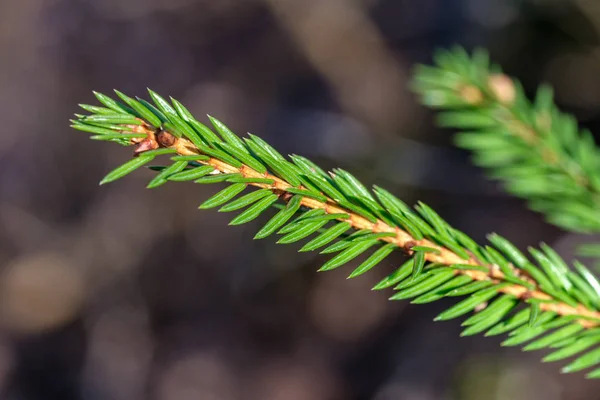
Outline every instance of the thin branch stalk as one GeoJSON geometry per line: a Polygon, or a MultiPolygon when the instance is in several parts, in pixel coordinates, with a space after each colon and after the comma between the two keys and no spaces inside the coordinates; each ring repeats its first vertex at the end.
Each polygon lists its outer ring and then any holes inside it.
{"type": "MultiPolygon", "coordinates": [[[[380,220],[374,223],[363,217],[338,205],[334,200],[329,198],[324,202],[304,196],[300,205],[310,209],[322,209],[328,214],[344,213],[350,216],[344,220],[357,230],[367,230],[377,233],[394,233],[394,236],[380,238],[380,240],[394,244],[408,254],[412,254],[411,247],[416,246],[425,246],[438,250],[439,254],[432,252],[425,253],[425,258],[428,262],[446,265],[460,264],[486,267],[490,271],[456,269],[455,274],[467,275],[474,280],[481,281],[492,281],[498,283],[505,281],[505,274],[494,266],[489,266],[472,256],[467,261],[454,252],[431,241],[426,239],[417,240],[404,230],[396,226],[391,226],[380,220]]],[[[575,315],[587,318],[577,320],[583,327],[588,328],[599,326],[600,312],[590,310],[580,303],[576,308],[563,302],[545,302],[555,299],[545,292],[538,290],[532,290],[517,284],[511,283],[499,288],[499,292],[514,296],[522,301],[533,298],[540,300],[540,309],[564,316],[575,315]]],[[[159,147],[175,149],[179,155],[185,156],[202,154],[200,150],[190,141],[184,138],[177,138],[165,131],[161,131],[159,135],[155,135],[154,129],[146,125],[134,127],[139,132],[147,133],[148,137],[141,142],[137,141],[138,146],[135,153],[140,154],[149,149],[159,147]]],[[[274,184],[258,183],[247,183],[253,186],[270,190],[277,194],[282,194],[293,185],[269,173],[260,173],[245,164],[238,168],[212,157],[207,160],[198,160],[199,163],[212,166],[221,173],[238,173],[245,178],[265,178],[273,180],[274,184]]],[[[536,286],[537,282],[513,268],[517,277],[536,286]]],[[[286,196],[280,196],[281,200],[286,201],[286,196]]]]}

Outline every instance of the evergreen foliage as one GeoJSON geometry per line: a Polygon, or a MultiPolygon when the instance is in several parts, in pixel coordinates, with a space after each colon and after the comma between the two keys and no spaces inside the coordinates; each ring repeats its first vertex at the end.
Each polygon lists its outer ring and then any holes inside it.
{"type": "MultiPolygon", "coordinates": [[[[288,244],[305,240],[299,251],[318,251],[332,256],[321,266],[320,271],[340,268],[356,259],[362,260],[349,274],[349,278],[360,276],[384,261],[393,251],[402,251],[411,257],[375,286],[374,290],[393,289],[391,300],[410,299],[414,303],[429,303],[445,297],[462,297],[459,302],[437,316],[435,320],[447,320],[467,315],[463,322],[465,336],[483,333],[487,336],[507,334],[504,346],[524,346],[524,350],[546,350],[544,361],[557,361],[571,358],[561,370],[571,372],[588,369],[587,377],[600,378],[600,283],[583,264],[576,262],[571,269],[551,247],[544,244],[525,255],[506,239],[496,234],[489,235],[489,245],[479,245],[467,235],[451,226],[426,204],[420,203],[412,208],[381,187],[367,188],[350,173],[339,168],[327,173],[306,158],[296,155],[286,158],[258,136],[239,137],[220,121],[209,116],[210,127],[200,122],[177,100],[168,101],[150,90],[152,103],[117,92],[118,100],[96,92],[100,106],[80,105],[89,115],[77,115],[72,121],[72,128],[92,133],[91,139],[135,146],[134,157],[106,175],[100,184],[109,183],[153,162],[157,157],[166,158],[167,165],[149,166],[158,172],[147,186],[154,189],[170,181],[217,185],[219,190],[199,206],[203,209],[216,208],[221,212],[234,212],[230,225],[249,223],[262,215],[270,216],[256,234],[255,240],[277,235],[277,242],[288,244]]],[[[460,111],[444,114],[443,120],[451,125],[490,130],[480,133],[490,142],[463,134],[461,142],[467,144],[472,140],[485,165],[494,167],[508,181],[522,183],[510,187],[513,192],[533,197],[537,208],[549,213],[551,220],[564,226],[591,229],[600,224],[591,217],[584,224],[577,211],[564,218],[555,213],[558,197],[567,204],[588,199],[597,183],[588,167],[596,162],[596,153],[587,150],[588,142],[567,152],[567,139],[557,139],[552,148],[564,150],[569,157],[568,171],[550,166],[533,174],[539,185],[551,183],[559,187],[572,173],[589,179],[575,197],[563,190],[555,188],[551,195],[517,189],[529,179],[508,172],[509,164],[522,159],[523,147],[502,142],[516,139],[500,128],[506,121],[497,119],[494,113],[516,117],[508,106],[472,109],[445,84],[465,77],[484,94],[485,77],[476,74],[486,62],[480,54],[470,61],[459,53],[442,53],[439,59],[446,69],[422,68],[417,85],[431,106],[460,106],[460,111]],[[494,158],[493,146],[506,157],[494,158]],[[426,92],[435,87],[435,95],[426,92]],[[491,139],[492,133],[502,139],[491,139]]],[[[540,109],[553,115],[557,113],[545,96],[540,109]]],[[[532,118],[531,112],[524,112],[521,118],[532,118]]],[[[522,94],[517,90],[516,99],[522,100],[522,94]]],[[[525,162],[529,169],[538,164],[525,162]]]]}
{"type": "MultiPolygon", "coordinates": [[[[435,67],[422,65],[416,67],[412,88],[420,95],[422,103],[442,112],[438,115],[438,122],[442,126],[461,130],[455,139],[457,145],[473,152],[473,161],[478,165],[487,169],[488,175],[502,181],[507,191],[528,200],[529,207],[545,214],[548,221],[567,230],[588,233],[600,232],[600,151],[595,144],[592,134],[587,129],[579,129],[575,118],[571,115],[563,113],[553,104],[553,89],[547,85],[542,85],[538,90],[533,102],[528,100],[520,83],[503,74],[499,66],[490,64],[487,52],[481,49],[475,50],[471,56],[461,47],[451,50],[439,50],[434,54],[435,67]]],[[[595,253],[589,247],[585,253],[595,253]]]]}

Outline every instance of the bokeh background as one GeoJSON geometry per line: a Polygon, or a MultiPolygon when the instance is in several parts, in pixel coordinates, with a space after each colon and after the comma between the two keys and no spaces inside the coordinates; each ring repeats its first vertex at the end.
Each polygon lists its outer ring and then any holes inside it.
{"type": "Polygon", "coordinates": [[[582,240],[550,226],[470,165],[467,154],[452,147],[451,133],[434,127],[432,113],[420,106],[407,88],[413,64],[430,61],[433,48],[457,44],[486,47],[507,72],[522,79],[530,94],[543,80],[556,86],[557,102],[594,130],[600,123],[600,2],[592,0],[0,0],[0,399],[313,400],[343,399],[600,400],[598,383],[560,374],[557,366],[540,364],[540,355],[499,348],[500,338],[459,338],[460,322],[433,323],[433,317],[452,302],[415,306],[386,300],[390,293],[371,293],[370,287],[403,260],[400,256],[359,279],[346,280],[347,269],[321,274],[314,271],[325,259],[315,254],[297,254],[293,246],[276,246],[272,240],[251,241],[258,224],[228,228],[229,215],[197,211],[196,206],[218,188],[174,183],[152,191],[143,188],[153,173],[144,170],[101,188],[97,184],[104,174],[130,157],[132,149],[89,141],[86,134],[69,129],[69,119],[79,103],[94,103],[92,90],[109,92],[113,87],[132,95],[143,95],[146,87],[182,100],[196,115],[216,115],[238,133],[256,132],[284,153],[301,153],[328,167],[343,166],[365,182],[382,185],[410,203],[424,199],[450,222],[482,242],[489,231],[499,232],[523,247],[544,241],[554,244],[566,257],[572,257],[572,245],[582,240]]]}

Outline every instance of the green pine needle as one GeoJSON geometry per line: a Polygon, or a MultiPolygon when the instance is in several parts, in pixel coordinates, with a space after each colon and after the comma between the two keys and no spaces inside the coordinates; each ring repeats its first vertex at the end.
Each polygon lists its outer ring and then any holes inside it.
{"type": "Polygon", "coordinates": [[[439,50],[434,58],[436,62],[435,67],[421,66],[416,68],[411,87],[420,97],[423,104],[440,111],[437,120],[440,126],[459,130],[455,140],[457,145],[473,152],[473,159],[476,164],[488,170],[490,176],[503,182],[506,189],[514,195],[527,199],[531,208],[545,214],[548,221],[567,230],[589,233],[600,231],[600,153],[589,131],[580,129],[572,116],[561,112],[554,104],[552,89],[545,84],[540,87],[533,102],[526,98],[519,82],[501,73],[498,66],[478,62],[482,54],[489,58],[485,50],[476,49],[470,57],[461,47],[451,50],[439,50]]]}
{"type": "MultiPolygon", "coordinates": [[[[94,93],[102,106],[80,105],[89,115],[75,115],[71,126],[92,134],[93,139],[136,146],[136,156],[106,175],[101,184],[114,181],[162,156],[172,157],[164,165],[150,168],[158,172],[147,186],[151,188],[170,182],[190,182],[221,185],[220,190],[200,205],[202,209],[219,207],[220,212],[238,212],[229,225],[252,223],[260,226],[254,239],[261,239],[279,233],[278,243],[288,244],[306,240],[299,251],[319,251],[329,257],[318,271],[326,271],[352,264],[350,279],[369,273],[378,265],[396,262],[391,256],[395,249],[412,256],[378,283],[372,290],[395,288],[391,300],[410,299],[417,304],[460,296],[468,296],[440,314],[435,320],[448,320],[471,313],[464,322],[463,337],[483,332],[487,336],[509,334],[504,346],[527,344],[525,350],[554,349],[543,361],[555,361],[578,355],[563,371],[571,372],[593,367],[600,363],[597,346],[600,342],[600,283],[587,267],[576,261],[573,269],[548,245],[529,250],[531,257],[521,252],[507,239],[495,234],[489,236],[490,245],[480,245],[464,233],[453,228],[425,203],[412,208],[381,187],[370,189],[347,171],[338,169],[329,174],[307,159],[296,155],[286,158],[256,135],[240,138],[221,121],[209,116],[209,120],[215,131],[199,121],[179,102],[149,91],[152,102],[118,93],[119,101],[99,93],[94,93]]],[[[465,76],[465,63],[482,63],[481,53],[470,61],[451,52],[437,58],[440,68],[420,68],[414,87],[430,106],[454,108],[440,119],[444,124],[476,130],[478,136],[461,136],[460,144],[474,148],[482,163],[497,171],[512,185],[514,193],[526,194],[535,205],[561,226],[589,230],[597,225],[588,208],[575,206],[580,200],[591,207],[595,202],[585,202],[598,185],[595,150],[591,152],[588,141],[575,151],[563,140],[557,151],[559,161],[567,149],[571,167],[567,172],[560,163],[555,166],[559,184],[565,176],[585,177],[585,182],[569,199],[569,207],[563,208],[566,191],[533,191],[546,186],[522,179],[538,165],[528,161],[525,171],[506,164],[506,160],[532,156],[535,147],[520,146],[517,138],[505,130],[506,118],[516,118],[506,106],[510,94],[491,87],[480,93],[469,86],[485,87],[486,72],[465,76]],[[480,96],[488,102],[479,104],[480,96]]],[[[531,107],[537,113],[550,110],[550,117],[558,115],[545,91],[531,107]]],[[[588,372],[587,377],[600,377],[597,369],[588,372]]],[[[517,90],[514,101],[523,101],[523,95],[517,90]]],[[[563,121],[562,127],[573,130],[573,126],[563,121]]]]}

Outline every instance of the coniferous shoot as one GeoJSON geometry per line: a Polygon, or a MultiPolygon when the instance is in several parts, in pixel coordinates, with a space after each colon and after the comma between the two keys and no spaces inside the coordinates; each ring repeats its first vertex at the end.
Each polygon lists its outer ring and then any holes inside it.
{"type": "MultiPolygon", "coordinates": [[[[96,97],[104,107],[81,105],[90,115],[77,115],[71,124],[74,128],[92,133],[94,138],[135,146],[133,158],[106,175],[101,184],[119,179],[161,156],[166,162],[149,185],[154,188],[170,181],[215,184],[220,188],[217,193],[200,204],[200,208],[217,208],[221,212],[234,212],[230,225],[248,223],[262,214],[270,216],[264,226],[258,230],[255,240],[278,234],[278,243],[291,243],[306,240],[300,251],[316,251],[332,255],[319,270],[339,269],[359,256],[363,261],[352,271],[348,271],[349,279],[367,273],[395,251],[401,251],[410,256],[409,260],[375,286],[374,290],[394,289],[390,299],[411,299],[415,303],[427,303],[446,297],[463,297],[454,305],[437,316],[435,320],[445,320],[465,316],[463,336],[481,333],[487,335],[508,334],[504,346],[525,345],[526,350],[549,349],[543,361],[556,361],[571,357],[562,371],[571,372],[587,369],[587,377],[600,378],[600,284],[584,265],[578,262],[573,270],[548,246],[530,250],[532,257],[527,257],[506,239],[496,235],[489,235],[490,245],[482,246],[448,224],[428,206],[421,203],[413,209],[382,188],[368,189],[347,171],[337,169],[327,174],[308,159],[296,155],[286,158],[257,136],[239,137],[217,119],[209,117],[211,128],[195,119],[183,105],[175,100],[169,102],[150,90],[153,104],[118,93],[119,101],[96,92],[96,97]]],[[[474,119],[480,127],[490,126],[490,117],[476,114],[449,118],[457,124],[474,119]]],[[[470,102],[481,101],[478,92],[468,89],[470,102]]],[[[440,83],[437,70],[426,76],[430,81],[440,83]]],[[[447,66],[455,65],[454,58],[447,56],[447,66]]],[[[449,105],[450,100],[438,100],[436,105],[449,105]]],[[[503,93],[503,102],[509,101],[509,94],[503,93]]],[[[443,99],[450,95],[440,90],[443,99]]]]}

